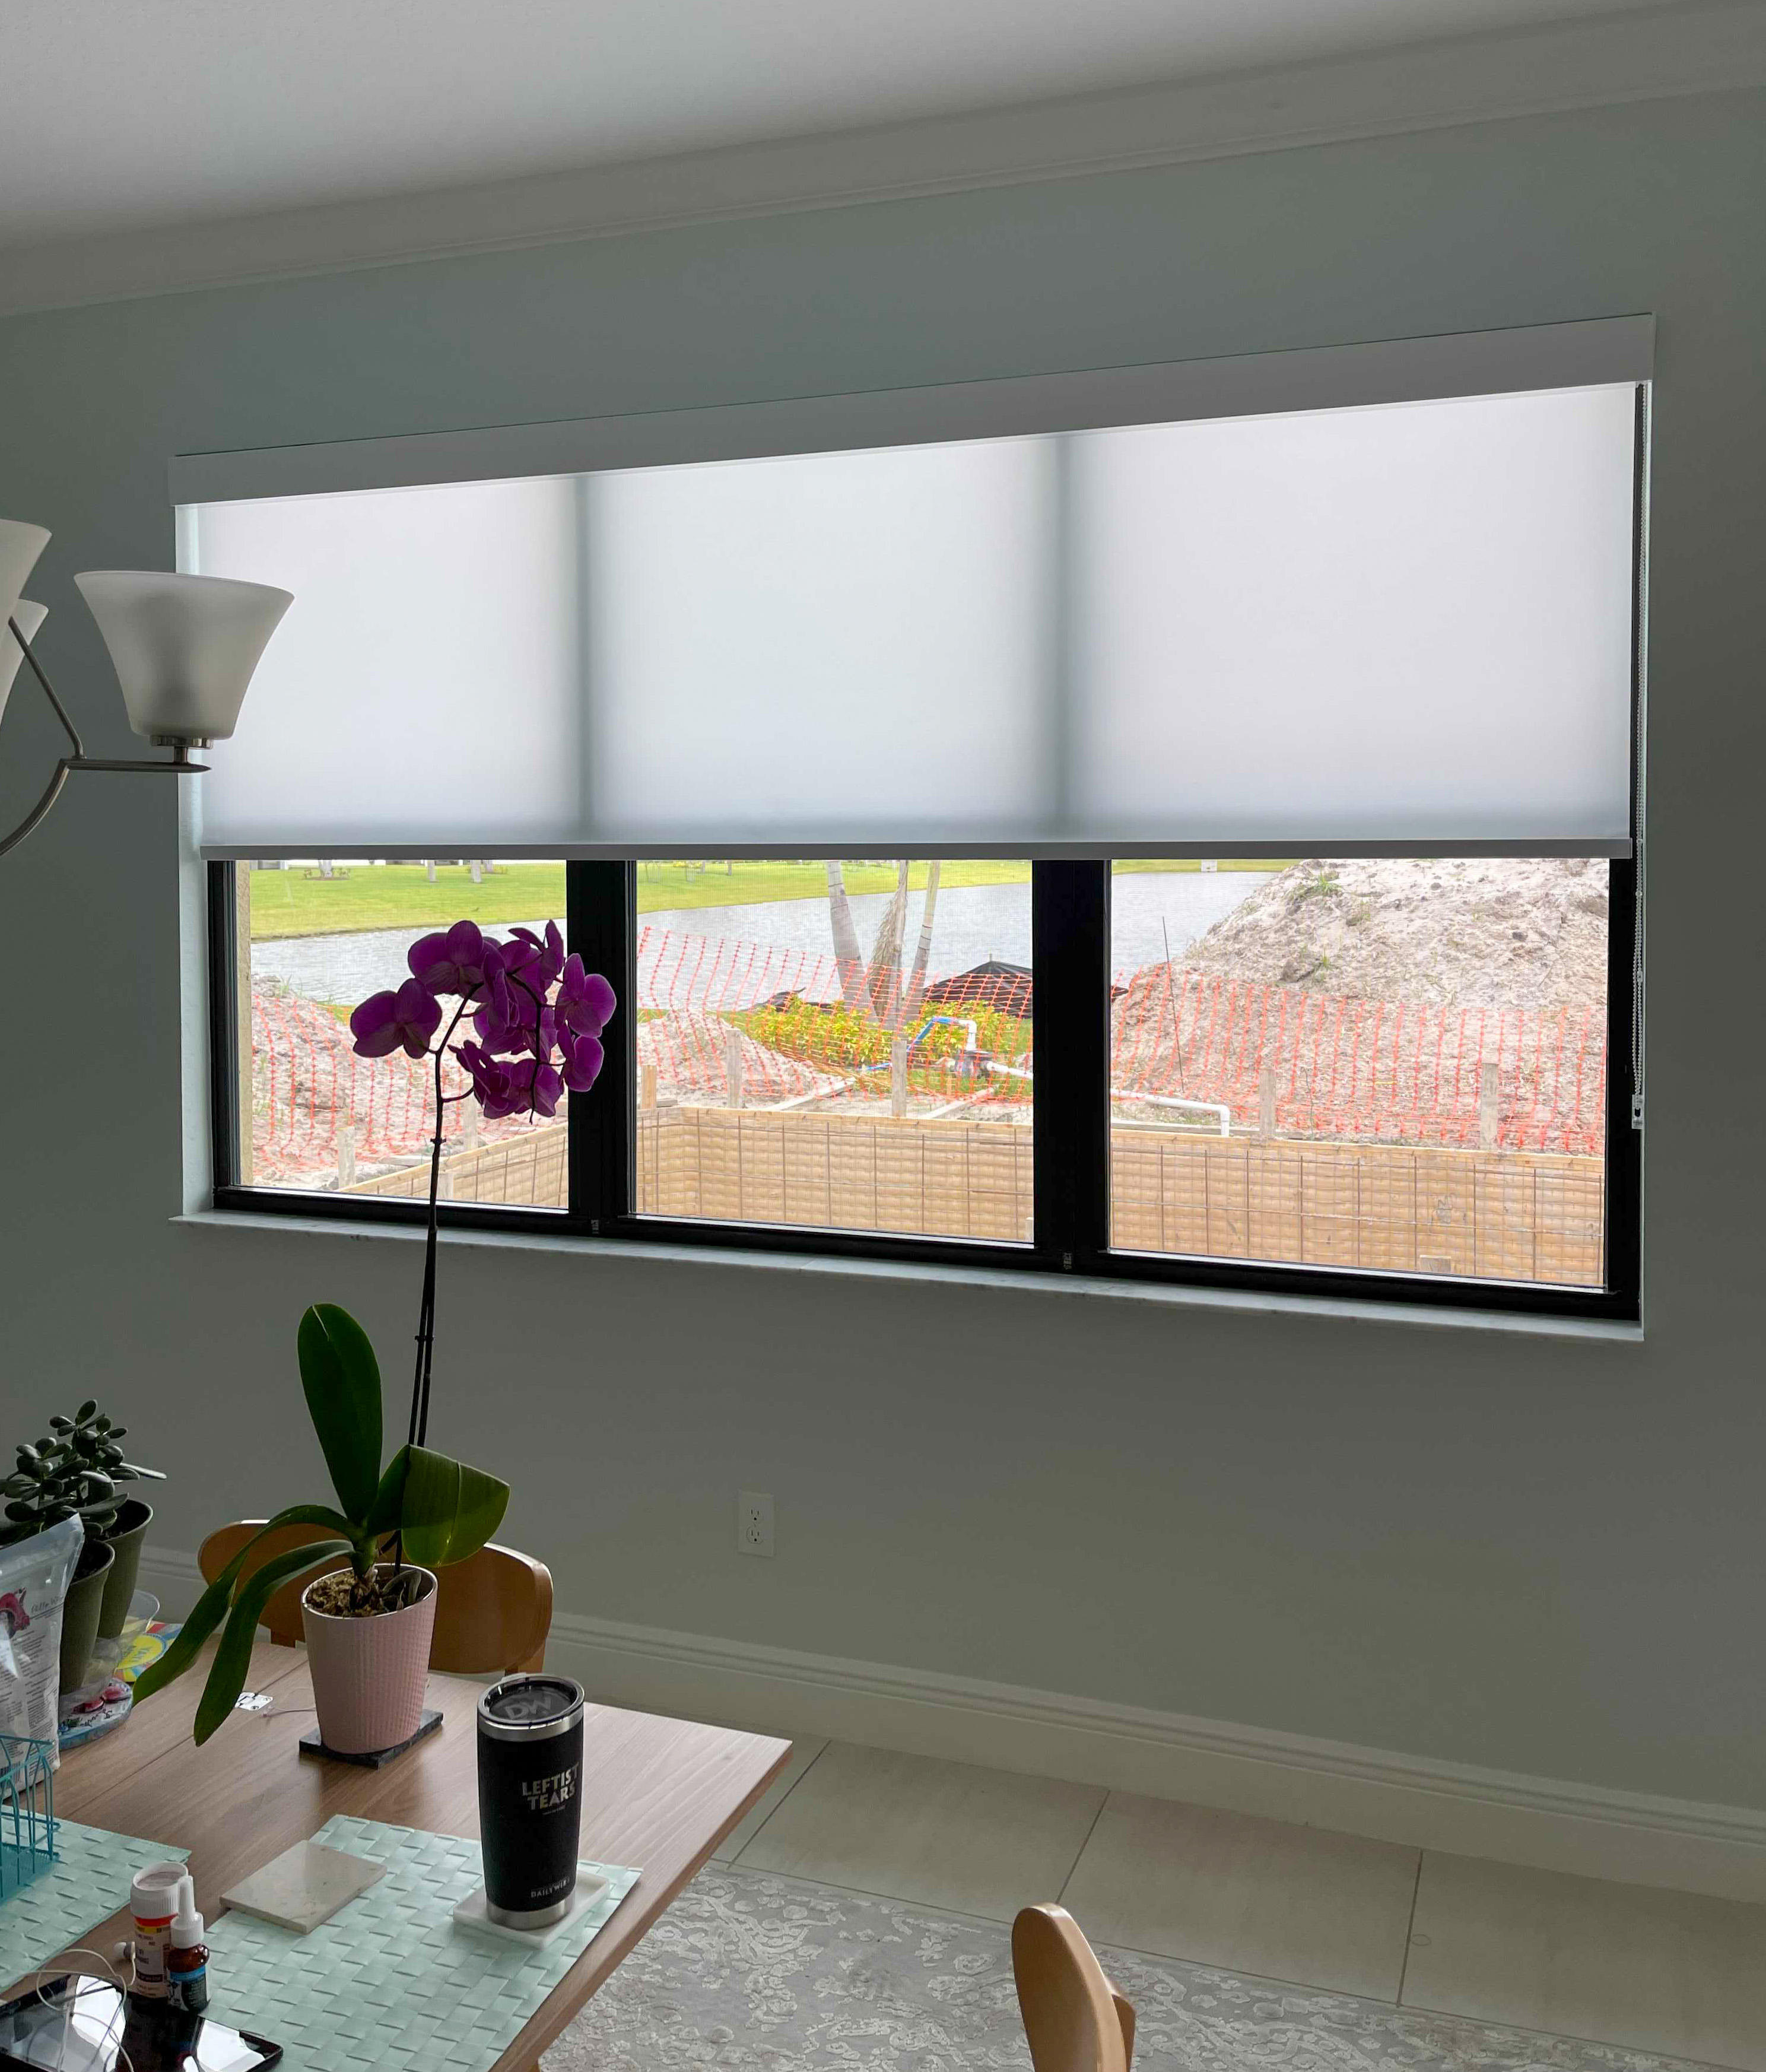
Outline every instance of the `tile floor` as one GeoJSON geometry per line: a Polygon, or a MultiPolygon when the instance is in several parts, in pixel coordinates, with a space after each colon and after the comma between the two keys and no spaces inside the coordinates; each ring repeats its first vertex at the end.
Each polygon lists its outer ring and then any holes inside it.
{"type": "Polygon", "coordinates": [[[719,1860],[1007,1922],[1025,1901],[1059,1897],[1097,1942],[1216,1964],[1250,1974],[1755,2072],[1766,2072],[1766,1907],[1505,1865],[946,1761],[798,1737],[788,1772],[717,1853],[719,1860]]]}

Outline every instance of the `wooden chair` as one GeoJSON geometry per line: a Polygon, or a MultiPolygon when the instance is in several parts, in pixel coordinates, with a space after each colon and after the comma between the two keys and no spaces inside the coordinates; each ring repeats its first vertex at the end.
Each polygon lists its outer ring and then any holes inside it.
{"type": "MultiPolygon", "coordinates": [[[[489,1543],[475,1555],[437,1571],[438,1594],[429,1667],[439,1672],[473,1675],[542,1670],[552,1605],[552,1580],[545,1564],[515,1550],[489,1543]]],[[[300,1596],[312,1577],[302,1574],[272,1593],[260,1618],[274,1642],[291,1646],[302,1638],[300,1596]]],[[[224,1525],[209,1535],[199,1550],[199,1564],[206,1583],[212,1581],[263,1524],[248,1520],[224,1525]]],[[[275,1553],[333,1536],[322,1527],[294,1525],[267,1534],[243,1572],[252,1573],[275,1553]]]]}
{"type": "Polygon", "coordinates": [[[1011,1937],[1014,1975],[1024,2025],[1035,2072],[1128,2072],[1134,2045],[1136,2018],[1132,2004],[1113,1988],[1077,1922],[1058,1905],[1025,1907],[1016,1917],[1011,1937]]]}

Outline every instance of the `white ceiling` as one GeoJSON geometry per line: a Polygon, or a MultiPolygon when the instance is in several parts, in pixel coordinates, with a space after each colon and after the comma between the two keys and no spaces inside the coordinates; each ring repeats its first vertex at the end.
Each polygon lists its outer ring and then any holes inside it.
{"type": "Polygon", "coordinates": [[[9,84],[0,131],[0,246],[18,247],[532,175],[1113,88],[1343,58],[1404,46],[1614,15],[1683,12],[1625,0],[0,0],[0,67],[9,84]]]}

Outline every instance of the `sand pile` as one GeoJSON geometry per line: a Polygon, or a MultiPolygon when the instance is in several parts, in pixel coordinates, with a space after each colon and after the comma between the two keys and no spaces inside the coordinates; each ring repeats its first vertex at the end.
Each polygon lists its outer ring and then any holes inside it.
{"type": "Polygon", "coordinates": [[[1178,962],[1189,971],[1341,997],[1429,1005],[1542,1010],[1601,1006],[1606,993],[1608,869],[1604,861],[1578,859],[1308,860],[1273,876],[1183,952],[1178,962]]]}

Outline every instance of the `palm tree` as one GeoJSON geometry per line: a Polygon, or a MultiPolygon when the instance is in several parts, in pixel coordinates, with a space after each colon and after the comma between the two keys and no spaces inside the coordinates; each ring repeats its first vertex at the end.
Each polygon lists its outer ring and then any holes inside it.
{"type": "Polygon", "coordinates": [[[848,1007],[862,1009],[865,1003],[863,956],[846,890],[840,862],[831,857],[826,863],[832,934],[843,1000],[848,1007]]]}
{"type": "Polygon", "coordinates": [[[901,968],[905,936],[910,870],[908,860],[898,860],[897,886],[878,927],[866,981],[866,989],[875,1018],[893,1030],[898,1025],[902,1004],[901,968]]]}
{"type": "Polygon", "coordinates": [[[897,860],[897,885],[878,927],[868,967],[865,963],[840,861],[830,858],[826,861],[831,927],[843,999],[846,1005],[876,1019],[893,1031],[901,1026],[904,1015],[917,1012],[923,996],[933,932],[941,866],[938,859],[930,860],[914,965],[905,988],[901,981],[911,869],[908,859],[897,860]]]}
{"type": "Polygon", "coordinates": [[[918,1014],[923,996],[931,941],[941,867],[940,860],[934,858],[929,861],[919,935],[913,966],[906,991],[905,1011],[908,1019],[918,1014]]]}

